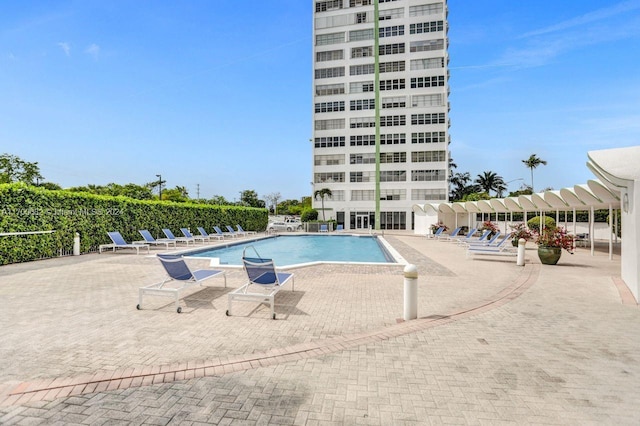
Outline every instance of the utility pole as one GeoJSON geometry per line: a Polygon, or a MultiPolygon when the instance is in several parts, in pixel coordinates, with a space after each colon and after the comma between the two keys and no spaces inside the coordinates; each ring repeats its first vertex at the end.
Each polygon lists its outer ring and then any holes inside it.
{"type": "Polygon", "coordinates": [[[162,198],[162,183],[163,183],[161,174],[159,174],[155,175],[159,178],[159,199],[161,202],[162,198]]]}

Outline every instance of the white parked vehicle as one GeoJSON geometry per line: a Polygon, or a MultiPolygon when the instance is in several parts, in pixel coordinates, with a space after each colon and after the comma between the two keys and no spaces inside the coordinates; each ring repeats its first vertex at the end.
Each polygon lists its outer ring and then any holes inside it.
{"type": "Polygon", "coordinates": [[[267,230],[271,232],[274,231],[286,231],[290,232],[302,230],[302,226],[301,222],[297,221],[288,221],[279,221],[268,223],[267,230]]]}

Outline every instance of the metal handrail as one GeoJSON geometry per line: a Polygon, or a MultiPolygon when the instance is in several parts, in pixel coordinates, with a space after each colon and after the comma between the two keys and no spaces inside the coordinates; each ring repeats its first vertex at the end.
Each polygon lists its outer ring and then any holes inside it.
{"type": "Polygon", "coordinates": [[[27,235],[46,234],[50,234],[56,232],[55,230],[51,230],[49,231],[34,231],[16,232],[0,233],[0,236],[12,236],[27,235]]]}

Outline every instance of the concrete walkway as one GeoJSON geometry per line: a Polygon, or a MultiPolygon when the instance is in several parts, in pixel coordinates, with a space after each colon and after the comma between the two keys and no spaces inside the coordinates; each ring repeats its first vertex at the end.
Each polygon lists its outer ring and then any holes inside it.
{"type": "MultiPolygon", "coordinates": [[[[619,255],[612,262],[603,251],[592,257],[586,249],[564,255],[557,266],[540,265],[533,246],[528,250],[526,267],[516,267],[514,258],[479,257],[468,260],[460,246],[399,233],[385,237],[419,272],[419,320],[402,322],[403,285],[402,266],[326,265],[295,269],[296,292],[284,290],[276,296],[278,320],[269,320],[269,308],[249,303],[234,305],[234,317],[226,317],[227,293],[244,282],[241,270],[227,270],[228,289],[217,278],[187,294],[178,315],[169,299],[150,298],[143,311],[136,311],[137,288],[161,279],[162,269],[154,257],[122,253],[63,258],[0,267],[0,294],[5,314],[0,317],[0,424],[486,424],[640,424],[640,311],[616,278],[620,273],[619,255]]],[[[190,261],[193,267],[207,266],[204,262],[190,261]]]]}

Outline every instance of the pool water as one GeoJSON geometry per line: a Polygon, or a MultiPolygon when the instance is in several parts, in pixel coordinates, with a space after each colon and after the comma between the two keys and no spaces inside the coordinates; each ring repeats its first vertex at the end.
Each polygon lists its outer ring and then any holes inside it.
{"type": "MultiPolygon", "coordinates": [[[[280,236],[245,242],[233,243],[227,246],[187,254],[191,257],[198,257],[219,258],[220,264],[241,265],[244,247],[253,246],[261,258],[272,258],[277,266],[283,266],[316,262],[347,262],[370,263],[396,263],[395,259],[389,254],[378,241],[376,237],[367,236],[335,235],[302,235],[298,236],[280,236]]],[[[255,257],[255,251],[249,247],[246,251],[247,257],[255,257]]]]}

